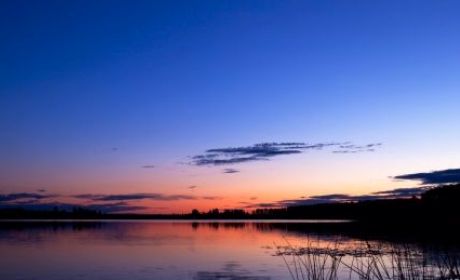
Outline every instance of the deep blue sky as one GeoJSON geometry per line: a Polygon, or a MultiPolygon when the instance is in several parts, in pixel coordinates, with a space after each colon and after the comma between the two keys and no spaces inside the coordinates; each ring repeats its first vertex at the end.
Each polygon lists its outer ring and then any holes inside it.
{"type": "MultiPolygon", "coordinates": [[[[0,166],[0,188],[9,191],[43,186],[71,191],[76,179],[87,178],[84,183],[100,190],[112,190],[110,176],[135,184],[139,165],[154,164],[159,174],[144,179],[142,190],[150,179],[154,191],[158,180],[166,185],[189,184],[187,179],[176,179],[177,175],[166,175],[169,169],[201,172],[204,168],[177,164],[209,148],[250,145],[266,141],[351,141],[358,144],[383,142],[378,170],[405,172],[420,168],[451,168],[458,164],[460,153],[457,144],[460,134],[458,127],[460,96],[460,2],[455,0],[373,1],[233,1],[2,1],[0,5],[0,166]]],[[[311,164],[330,166],[330,161],[344,160],[328,154],[316,156],[311,164]]],[[[263,183],[262,170],[254,170],[254,177],[238,180],[239,185],[263,183]]],[[[377,166],[378,158],[358,155],[361,159],[346,159],[355,163],[357,168],[370,162],[377,166]]],[[[284,169],[282,176],[300,178],[301,171],[293,175],[284,169]]],[[[297,164],[285,159],[285,167],[297,164]]],[[[304,177],[297,185],[305,185],[308,180],[304,177]]],[[[201,180],[202,186],[216,182],[201,180]]],[[[365,182],[384,180],[380,177],[365,182]]]]}

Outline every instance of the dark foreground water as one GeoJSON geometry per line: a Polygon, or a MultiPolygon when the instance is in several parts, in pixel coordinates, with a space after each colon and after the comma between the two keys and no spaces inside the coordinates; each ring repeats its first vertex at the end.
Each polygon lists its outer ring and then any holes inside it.
{"type": "MultiPolygon", "coordinates": [[[[0,280],[17,279],[88,279],[129,279],[133,280],[154,279],[291,279],[296,268],[296,259],[303,254],[311,254],[310,248],[315,248],[324,252],[333,249],[357,255],[362,253],[361,248],[372,245],[381,249],[394,244],[403,244],[413,251],[421,252],[424,258],[430,259],[440,254],[437,250],[439,246],[420,244],[410,238],[402,242],[375,236],[369,238],[360,231],[351,231],[342,223],[324,224],[320,223],[279,221],[275,222],[247,221],[243,222],[231,221],[222,222],[160,221],[75,221],[71,222],[58,221],[0,222],[0,280]]],[[[455,250],[452,246],[448,245],[443,248],[455,250]]],[[[301,264],[309,265],[302,260],[301,264]]]]}

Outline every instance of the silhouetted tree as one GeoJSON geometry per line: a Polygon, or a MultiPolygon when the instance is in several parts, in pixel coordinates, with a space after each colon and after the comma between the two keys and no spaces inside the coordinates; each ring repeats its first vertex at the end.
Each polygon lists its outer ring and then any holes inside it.
{"type": "Polygon", "coordinates": [[[193,209],[191,213],[192,218],[198,218],[200,216],[200,212],[196,209],[193,209]]]}

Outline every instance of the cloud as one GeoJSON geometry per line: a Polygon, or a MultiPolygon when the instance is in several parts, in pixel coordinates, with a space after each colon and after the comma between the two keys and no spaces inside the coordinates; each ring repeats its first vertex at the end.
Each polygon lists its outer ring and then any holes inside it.
{"type": "Polygon", "coordinates": [[[314,199],[333,200],[339,200],[350,199],[351,196],[344,194],[327,194],[329,195],[324,195],[312,196],[309,198],[314,199]]]}
{"type": "Polygon", "coordinates": [[[235,164],[253,161],[264,160],[269,160],[265,158],[259,158],[254,156],[248,157],[234,157],[226,159],[218,159],[213,156],[215,155],[201,155],[199,156],[194,156],[193,159],[192,163],[195,165],[201,166],[208,165],[222,165],[235,164]]]}
{"type": "Polygon", "coordinates": [[[92,200],[93,201],[118,201],[141,200],[145,200],[166,201],[189,200],[194,200],[198,198],[191,195],[185,195],[181,194],[177,195],[168,195],[157,193],[134,193],[132,194],[82,194],[74,196],[75,198],[92,200]]]}
{"type": "Polygon", "coordinates": [[[421,194],[431,188],[427,187],[416,187],[414,188],[399,188],[391,190],[375,192],[374,194],[381,195],[398,198],[399,197],[408,197],[421,195],[421,194]]]}
{"type": "Polygon", "coordinates": [[[414,196],[418,196],[430,188],[428,187],[415,187],[413,188],[398,188],[389,190],[374,192],[369,194],[363,195],[334,194],[329,194],[306,197],[302,196],[300,199],[282,200],[273,202],[263,203],[257,203],[253,204],[247,203],[247,208],[269,208],[278,207],[301,206],[332,203],[352,202],[356,202],[373,200],[384,199],[395,199],[410,198],[414,196]]]}
{"type": "Polygon", "coordinates": [[[218,200],[222,197],[209,195],[203,196],[197,196],[181,194],[174,194],[170,195],[158,193],[139,193],[117,194],[81,194],[69,196],[54,194],[18,192],[19,193],[0,194],[0,208],[20,208],[28,210],[34,210],[51,211],[56,208],[67,211],[71,211],[75,208],[82,207],[87,209],[96,210],[106,213],[125,213],[146,210],[159,209],[162,207],[147,207],[134,204],[141,200],[164,201],[195,200],[218,200]],[[70,198],[82,200],[81,202],[69,203],[64,200],[70,198]],[[52,200],[49,198],[57,198],[52,200]]]}
{"type": "Polygon", "coordinates": [[[195,185],[191,185],[193,186],[189,186],[186,188],[193,190],[199,187],[195,185]]]}
{"type": "Polygon", "coordinates": [[[217,196],[205,196],[201,197],[201,199],[208,200],[217,200],[222,199],[221,197],[217,196]]]}
{"type": "Polygon", "coordinates": [[[240,171],[236,169],[228,168],[227,168],[223,170],[223,173],[228,174],[239,173],[240,171]]]}
{"type": "Polygon", "coordinates": [[[309,198],[293,200],[286,200],[282,202],[289,206],[298,205],[307,205],[327,203],[344,202],[355,202],[372,200],[385,199],[395,199],[410,198],[414,196],[419,196],[429,188],[423,187],[414,187],[412,188],[398,188],[389,190],[374,192],[370,194],[362,195],[335,194],[320,195],[314,196],[310,196],[309,198]]]}
{"type": "Polygon", "coordinates": [[[104,213],[126,213],[145,210],[149,209],[149,207],[134,205],[130,205],[125,202],[115,202],[117,203],[112,203],[94,204],[86,205],[83,207],[93,210],[100,211],[104,213]]]}
{"type": "Polygon", "coordinates": [[[12,202],[22,200],[39,200],[48,198],[55,197],[55,195],[38,193],[29,193],[23,192],[21,193],[16,193],[4,194],[0,194],[0,202],[12,202]]]}
{"type": "Polygon", "coordinates": [[[249,205],[245,206],[245,208],[276,208],[285,207],[286,205],[281,202],[277,202],[259,203],[251,204],[244,202],[249,205]]]}
{"type": "Polygon", "coordinates": [[[51,211],[56,207],[61,210],[70,211],[78,207],[101,211],[105,213],[117,212],[121,212],[125,213],[146,210],[160,209],[160,207],[145,207],[141,205],[136,205],[136,202],[143,200],[158,201],[204,200],[219,200],[223,197],[209,195],[203,196],[198,196],[182,194],[142,193],[114,194],[80,194],[69,196],[56,194],[19,192],[17,193],[0,194],[0,208],[20,208],[30,210],[36,210],[51,211]],[[68,202],[68,199],[77,199],[82,202],[68,202]],[[56,198],[51,201],[50,198],[56,198]]]}
{"type": "Polygon", "coordinates": [[[447,170],[442,170],[423,173],[415,173],[399,175],[392,178],[399,180],[413,180],[420,181],[422,185],[437,184],[456,183],[460,182],[460,169],[445,169],[447,170]]]}
{"type": "Polygon", "coordinates": [[[91,210],[98,211],[105,213],[127,213],[136,211],[140,211],[150,209],[149,207],[133,205],[130,205],[125,202],[106,203],[96,204],[78,204],[55,202],[49,202],[45,203],[37,201],[24,201],[10,204],[6,204],[0,203],[0,208],[15,208],[19,207],[26,210],[41,211],[53,211],[54,209],[58,209],[62,211],[71,211],[77,208],[83,208],[91,210]]]}
{"type": "Polygon", "coordinates": [[[320,150],[331,147],[335,147],[337,149],[333,152],[341,153],[373,151],[376,147],[381,146],[381,143],[373,143],[360,146],[347,142],[335,142],[310,144],[302,142],[268,142],[264,143],[260,143],[249,146],[207,149],[203,154],[193,156],[191,159],[191,164],[199,166],[214,165],[225,165],[242,163],[256,161],[265,161],[276,156],[298,154],[302,153],[306,150],[320,150]]]}
{"type": "Polygon", "coordinates": [[[88,200],[95,201],[131,201],[142,200],[165,201],[193,200],[200,200],[198,199],[209,200],[213,200],[220,199],[220,197],[214,196],[197,196],[181,194],[168,195],[157,193],[134,193],[132,194],[83,194],[72,196],[75,198],[88,200]]]}
{"type": "Polygon", "coordinates": [[[380,147],[383,143],[372,143],[364,145],[358,145],[347,143],[345,144],[339,145],[337,150],[334,150],[333,153],[339,153],[344,154],[353,153],[372,152],[374,152],[376,148],[380,147]]]}
{"type": "Polygon", "coordinates": [[[51,211],[57,208],[61,210],[71,211],[73,208],[78,207],[82,207],[83,205],[70,204],[66,203],[56,202],[41,202],[36,200],[34,201],[17,201],[13,203],[1,203],[0,201],[0,208],[20,208],[28,210],[43,211],[51,211]]]}
{"type": "Polygon", "coordinates": [[[155,168],[155,165],[143,165],[142,168],[149,169],[155,168]]]}
{"type": "Polygon", "coordinates": [[[308,198],[304,199],[281,200],[277,203],[283,207],[299,206],[303,206],[320,204],[326,204],[330,203],[343,202],[341,201],[332,200],[326,199],[319,199],[308,198]]]}

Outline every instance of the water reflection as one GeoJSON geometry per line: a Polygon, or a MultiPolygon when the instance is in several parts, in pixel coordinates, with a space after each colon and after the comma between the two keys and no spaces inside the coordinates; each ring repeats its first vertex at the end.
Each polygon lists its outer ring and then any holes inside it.
{"type": "Polygon", "coordinates": [[[201,280],[214,280],[218,279],[235,280],[265,280],[272,279],[268,276],[258,276],[254,275],[249,271],[240,268],[240,264],[235,262],[230,262],[225,264],[221,271],[198,271],[192,279],[201,280]]]}
{"type": "Polygon", "coordinates": [[[446,251],[458,261],[458,255],[452,254],[458,251],[458,240],[447,238],[435,238],[431,240],[412,235],[412,237],[387,234],[381,231],[365,231],[355,225],[344,223],[285,223],[281,221],[276,223],[262,222],[228,222],[210,221],[206,222],[148,221],[44,221],[40,222],[0,222],[0,279],[187,279],[290,279],[289,269],[295,262],[297,257],[310,255],[340,257],[343,261],[353,257],[368,257],[372,255],[369,249],[378,250],[381,255],[389,256],[389,250],[402,246],[409,246],[410,251],[421,254],[423,263],[432,263],[436,260],[447,260],[443,257],[446,251]],[[335,246],[332,251],[331,244],[335,246]]]}

